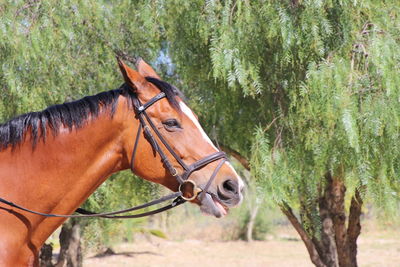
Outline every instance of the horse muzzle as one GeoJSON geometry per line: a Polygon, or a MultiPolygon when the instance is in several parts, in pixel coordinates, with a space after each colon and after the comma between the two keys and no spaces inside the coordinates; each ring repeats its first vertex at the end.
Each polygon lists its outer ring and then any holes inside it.
{"type": "Polygon", "coordinates": [[[200,202],[200,207],[201,211],[207,214],[212,215],[218,218],[222,217],[228,214],[229,208],[236,206],[241,202],[243,198],[242,194],[243,188],[240,183],[232,179],[228,179],[216,186],[216,189],[211,191],[205,192],[204,191],[200,193],[198,198],[200,202]],[[215,193],[211,192],[215,190],[215,193]]]}

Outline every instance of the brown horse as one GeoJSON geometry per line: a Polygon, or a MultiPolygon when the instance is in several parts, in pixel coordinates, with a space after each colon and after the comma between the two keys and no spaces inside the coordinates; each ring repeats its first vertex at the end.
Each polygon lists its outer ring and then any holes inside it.
{"type": "MultiPolygon", "coordinates": [[[[0,125],[0,197],[29,209],[46,213],[71,214],[88,198],[91,193],[113,173],[130,168],[136,133],[139,127],[139,123],[133,107],[132,100],[137,99],[142,103],[146,103],[163,90],[166,96],[148,108],[147,113],[158,131],[182,161],[189,165],[216,152],[216,148],[202,129],[195,115],[182,100],[176,89],[160,79],[154,70],[142,60],[137,60],[137,72],[119,61],[120,67],[125,80],[125,85],[119,89],[105,92],[73,102],[52,106],[43,111],[24,114],[0,125]]],[[[0,266],[36,266],[38,262],[38,251],[50,234],[64,222],[66,218],[50,218],[33,214],[0,203],[0,266]]],[[[225,215],[229,207],[236,205],[241,201],[243,182],[227,161],[222,165],[207,191],[213,198],[197,198],[192,201],[200,206],[203,211],[218,217],[225,215]]],[[[174,191],[178,190],[179,183],[167,170],[149,142],[143,136],[139,139],[134,164],[135,174],[149,181],[161,184],[174,191]]],[[[209,180],[220,161],[217,160],[192,173],[190,179],[203,188],[209,180]]],[[[182,167],[165,147],[161,147],[177,172],[183,172],[182,167]]]]}

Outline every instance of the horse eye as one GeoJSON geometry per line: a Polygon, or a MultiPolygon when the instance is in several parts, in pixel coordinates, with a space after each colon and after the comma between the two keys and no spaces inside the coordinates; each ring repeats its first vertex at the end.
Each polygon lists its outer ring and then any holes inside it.
{"type": "Polygon", "coordinates": [[[179,123],[176,119],[169,119],[165,121],[164,120],[163,125],[169,128],[181,128],[180,124],[179,123]]]}

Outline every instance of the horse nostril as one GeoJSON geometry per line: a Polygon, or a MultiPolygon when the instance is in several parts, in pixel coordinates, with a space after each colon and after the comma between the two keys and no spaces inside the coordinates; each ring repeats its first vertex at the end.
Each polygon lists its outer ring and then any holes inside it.
{"type": "Polygon", "coordinates": [[[226,180],[223,184],[223,189],[228,192],[230,193],[237,194],[238,192],[238,187],[236,183],[234,181],[230,180],[226,180]]]}
{"type": "Polygon", "coordinates": [[[230,207],[237,205],[241,200],[242,198],[241,193],[240,191],[242,187],[240,185],[240,180],[227,179],[217,187],[217,195],[220,201],[224,203],[226,205],[230,207]]]}

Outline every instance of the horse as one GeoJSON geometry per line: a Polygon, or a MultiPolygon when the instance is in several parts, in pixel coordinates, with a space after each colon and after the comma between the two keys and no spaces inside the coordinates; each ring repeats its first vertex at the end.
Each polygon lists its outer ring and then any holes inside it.
{"type": "MultiPolygon", "coordinates": [[[[200,125],[196,115],[185,103],[179,90],[161,79],[151,66],[142,59],[137,59],[135,71],[118,58],[118,64],[125,82],[120,88],[85,97],[79,100],[51,106],[42,111],[23,114],[0,125],[0,197],[29,209],[43,213],[72,214],[112,173],[131,168],[136,175],[151,182],[162,185],[175,192],[179,190],[181,182],[176,177],[185,172],[185,166],[198,166],[185,173],[188,179],[204,191],[202,197],[196,196],[189,199],[191,203],[197,204],[204,213],[218,217],[226,216],[228,209],[241,203],[244,183],[229,162],[222,159],[217,149],[200,125]],[[142,117],[139,108],[146,109],[146,115],[153,127],[141,124],[142,117]]],[[[35,214],[0,203],[0,266],[37,266],[39,250],[47,239],[67,218],[47,217],[35,214]]]]}

